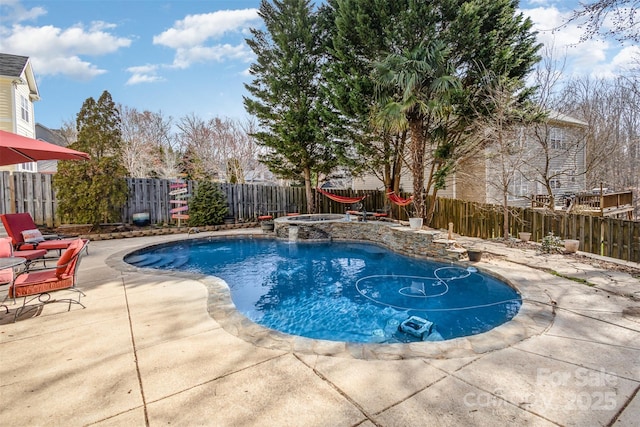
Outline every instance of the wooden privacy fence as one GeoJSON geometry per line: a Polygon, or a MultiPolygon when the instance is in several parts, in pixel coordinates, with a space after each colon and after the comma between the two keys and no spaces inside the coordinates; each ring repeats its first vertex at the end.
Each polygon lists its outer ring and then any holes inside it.
{"type": "Polygon", "coordinates": [[[18,173],[0,172],[0,213],[29,212],[32,216],[37,224],[44,224],[50,227],[59,222],[56,216],[57,201],[52,185],[52,174],[18,173]]]}
{"type": "MultiPolygon", "coordinates": [[[[509,234],[516,237],[520,231],[532,232],[531,240],[539,241],[551,232],[562,239],[575,239],[580,241],[580,250],[627,261],[640,262],[640,221],[635,221],[588,215],[555,213],[526,208],[510,208],[509,234]]],[[[454,231],[461,235],[489,239],[503,236],[503,214],[501,206],[484,204],[453,199],[445,199],[439,198],[437,202],[434,219],[431,227],[446,229],[451,221],[454,225],[454,231]]]]}
{"type": "MultiPolygon", "coordinates": [[[[532,240],[539,241],[550,232],[564,239],[575,239],[581,241],[580,250],[624,260],[640,262],[640,222],[635,221],[576,214],[560,214],[531,209],[510,208],[509,233],[516,237],[520,231],[532,232],[532,240]]],[[[255,220],[259,215],[270,214],[281,216],[292,212],[307,213],[306,197],[304,188],[267,186],[248,184],[219,184],[226,198],[229,211],[226,218],[230,221],[243,222],[255,220]]],[[[51,226],[61,224],[56,214],[57,201],[52,186],[52,175],[43,174],[0,172],[0,213],[21,212],[30,212],[36,223],[51,226]]],[[[437,198],[432,228],[446,229],[451,221],[454,225],[454,231],[460,235],[488,239],[502,236],[503,215],[501,206],[484,204],[459,200],[437,198]]],[[[129,197],[122,211],[121,222],[131,223],[135,213],[148,212],[151,223],[158,224],[170,222],[169,180],[151,179],[127,179],[129,197]]],[[[369,212],[388,210],[393,218],[407,219],[407,210],[390,205],[383,191],[372,191],[330,190],[337,195],[353,197],[367,194],[361,204],[347,205],[333,201],[314,190],[317,213],[343,213],[348,209],[363,209],[369,212]]],[[[188,181],[188,193],[194,195],[195,183],[188,181]]]]}
{"type": "MultiPolygon", "coordinates": [[[[226,197],[228,209],[227,218],[239,222],[251,221],[262,215],[283,216],[289,213],[308,213],[305,191],[303,187],[284,187],[249,184],[234,184],[222,183],[217,186],[226,197]]],[[[170,221],[169,180],[147,179],[127,179],[129,190],[129,197],[123,212],[123,222],[130,222],[134,213],[148,212],[151,223],[162,223],[170,221]]],[[[329,213],[345,213],[346,209],[356,208],[355,206],[342,204],[329,199],[313,190],[316,201],[316,212],[329,213]]],[[[357,192],[357,195],[367,195],[362,204],[364,209],[373,212],[384,208],[384,194],[377,190],[357,192]]],[[[333,193],[340,195],[355,195],[354,191],[340,190],[333,193]]],[[[189,194],[193,194],[197,186],[195,182],[188,182],[189,194]]]]}

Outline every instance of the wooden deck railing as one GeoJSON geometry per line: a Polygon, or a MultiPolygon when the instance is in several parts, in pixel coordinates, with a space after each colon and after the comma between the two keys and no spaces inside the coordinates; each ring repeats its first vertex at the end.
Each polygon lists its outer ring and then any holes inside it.
{"type": "MultiPolygon", "coordinates": [[[[633,191],[626,191],[624,192],[597,194],[578,194],[573,198],[571,210],[575,209],[588,214],[602,216],[610,216],[620,214],[628,213],[633,211],[633,191]]],[[[536,194],[531,197],[531,208],[540,208],[547,207],[550,199],[547,194],[536,194]]],[[[564,209],[569,206],[563,206],[564,209]]]]}
{"type": "Polygon", "coordinates": [[[605,210],[606,209],[615,208],[617,209],[633,205],[633,192],[629,191],[616,193],[606,194],[602,197],[601,209],[605,210]]]}

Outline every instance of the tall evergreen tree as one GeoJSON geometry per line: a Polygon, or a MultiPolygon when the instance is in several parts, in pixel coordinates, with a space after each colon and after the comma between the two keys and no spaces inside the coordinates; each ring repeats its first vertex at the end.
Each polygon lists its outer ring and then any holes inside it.
{"type": "Polygon", "coordinates": [[[246,41],[257,57],[256,62],[251,65],[250,72],[255,79],[245,86],[253,98],[244,97],[245,109],[258,119],[260,130],[254,134],[258,143],[270,150],[260,159],[276,174],[284,178],[304,180],[309,212],[315,212],[312,194],[312,176],[329,172],[336,164],[335,157],[327,141],[326,130],[322,120],[319,81],[323,52],[316,14],[307,0],[276,0],[272,3],[262,0],[259,11],[267,30],[251,29],[252,38],[246,41]]]}
{"type": "MultiPolygon", "coordinates": [[[[329,0],[326,14],[332,16],[336,25],[332,36],[332,59],[325,74],[330,89],[332,112],[358,138],[351,138],[355,145],[351,151],[359,153],[376,152],[370,147],[385,144],[389,134],[389,128],[374,129],[366,119],[378,115],[377,111],[386,107],[376,102],[374,66],[386,60],[391,55],[414,52],[420,45],[437,41],[443,43],[449,50],[448,62],[462,85],[444,127],[439,120],[436,127],[424,126],[426,153],[432,167],[424,189],[414,189],[414,192],[425,190],[434,198],[447,175],[453,171],[458,158],[469,154],[468,141],[465,137],[470,123],[475,119],[483,101],[481,88],[486,82],[487,71],[496,76],[502,76],[522,82],[538,59],[538,48],[530,21],[517,12],[518,0],[378,0],[329,0]]],[[[400,89],[395,94],[395,101],[401,101],[404,95],[400,89]]],[[[386,145],[399,150],[405,149],[402,144],[386,145]]],[[[523,91],[520,98],[525,99],[530,93],[523,91]]],[[[393,160],[393,155],[384,161],[393,160]]]]}
{"type": "Polygon", "coordinates": [[[59,214],[64,221],[95,224],[118,221],[121,217],[121,209],[127,199],[126,170],[121,160],[120,151],[121,138],[120,115],[109,92],[104,91],[97,102],[91,97],[84,102],[76,121],[78,139],[69,147],[89,154],[92,158],[86,162],[64,161],[59,163],[58,172],[54,178],[54,185],[57,191],[59,214]]]}

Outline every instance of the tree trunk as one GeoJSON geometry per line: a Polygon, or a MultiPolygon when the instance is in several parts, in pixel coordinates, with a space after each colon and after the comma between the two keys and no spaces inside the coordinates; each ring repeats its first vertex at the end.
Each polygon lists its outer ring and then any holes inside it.
{"type": "Polygon", "coordinates": [[[437,200],[437,195],[438,189],[434,187],[433,194],[429,196],[430,202],[426,216],[426,224],[427,226],[431,226],[435,211],[436,204],[437,200]]]}
{"type": "Polygon", "coordinates": [[[422,121],[418,119],[410,121],[411,154],[412,164],[413,189],[415,213],[415,217],[424,218],[425,214],[424,185],[424,159],[425,151],[423,133],[422,121]]]}
{"type": "Polygon", "coordinates": [[[506,191],[504,191],[503,194],[503,222],[504,220],[503,229],[503,237],[506,241],[509,237],[509,214],[508,199],[508,195],[506,191]]]}
{"type": "Polygon", "coordinates": [[[311,214],[315,213],[315,207],[312,188],[311,184],[311,171],[308,167],[304,167],[304,172],[305,190],[307,202],[307,213],[311,214]]]}

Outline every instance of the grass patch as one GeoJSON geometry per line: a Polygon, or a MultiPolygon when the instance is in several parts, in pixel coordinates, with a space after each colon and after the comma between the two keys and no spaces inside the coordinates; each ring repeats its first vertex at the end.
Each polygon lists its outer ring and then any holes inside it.
{"type": "Polygon", "coordinates": [[[577,283],[583,284],[592,287],[596,285],[594,284],[589,282],[585,279],[568,276],[561,274],[558,272],[553,270],[549,270],[548,272],[553,275],[562,278],[567,279],[573,281],[577,283]]]}

